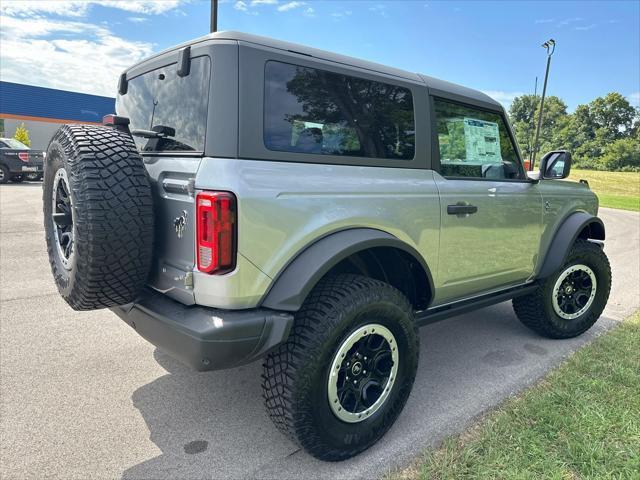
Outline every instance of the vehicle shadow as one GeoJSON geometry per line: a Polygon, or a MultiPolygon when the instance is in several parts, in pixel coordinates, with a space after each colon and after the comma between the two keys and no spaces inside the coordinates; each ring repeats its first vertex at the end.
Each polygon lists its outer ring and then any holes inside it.
{"type": "Polygon", "coordinates": [[[383,440],[364,453],[348,461],[335,463],[320,462],[299,449],[275,428],[264,411],[260,385],[261,366],[259,362],[232,370],[204,373],[193,372],[157,349],[154,354],[157,361],[169,373],[135,391],[132,396],[133,404],[140,412],[150,430],[150,439],[163,453],[123,471],[123,479],[174,478],[360,478],[379,477],[392,466],[408,462],[424,448],[463,428],[480,414],[538,379],[575,349],[614,324],[611,320],[601,319],[595,327],[579,338],[561,341],[542,338],[522,326],[514,316],[510,303],[504,303],[422,328],[420,365],[413,390],[405,410],[383,440]]]}
{"type": "Polygon", "coordinates": [[[161,455],[130,468],[123,473],[123,478],[238,478],[247,476],[247,465],[237,461],[239,454],[252,462],[267,462],[275,456],[285,456],[297,448],[276,430],[267,417],[264,411],[260,381],[261,366],[260,362],[226,371],[199,373],[191,370],[166,354],[156,349],[154,355],[156,361],[169,373],[136,390],[132,396],[133,405],[139,409],[150,431],[150,439],[162,451],[161,455]]]}

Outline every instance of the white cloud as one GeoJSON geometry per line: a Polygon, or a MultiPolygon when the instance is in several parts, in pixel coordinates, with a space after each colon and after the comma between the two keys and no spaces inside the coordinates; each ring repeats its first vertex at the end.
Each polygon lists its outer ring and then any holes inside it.
{"type": "Polygon", "coordinates": [[[0,79],[7,81],[34,84],[42,86],[108,96],[115,96],[118,77],[122,71],[153,53],[152,44],[145,42],[129,41],[113,34],[108,28],[77,21],[59,20],[52,20],[40,17],[27,19],[1,15],[0,20],[2,27],[0,38],[2,45],[2,55],[0,59],[0,79]]]}
{"type": "Polygon", "coordinates": [[[378,4],[369,8],[370,11],[382,16],[383,17],[387,17],[386,5],[382,4],[378,4]]]}
{"type": "Polygon", "coordinates": [[[190,0],[66,0],[31,0],[27,1],[15,0],[3,0],[0,4],[0,12],[5,15],[27,17],[44,14],[56,15],[68,17],[85,17],[90,8],[95,5],[117,9],[140,14],[162,14],[174,9],[190,0]]]}
{"type": "Polygon", "coordinates": [[[248,6],[247,5],[244,1],[240,0],[234,3],[234,9],[245,12],[248,10],[248,6]]]}
{"type": "Polygon", "coordinates": [[[148,18],[146,17],[128,17],[127,20],[133,23],[142,23],[148,21],[148,18]]]}
{"type": "Polygon", "coordinates": [[[251,6],[262,5],[274,5],[279,3],[278,0],[252,0],[251,2],[251,6]]]}
{"type": "Polygon", "coordinates": [[[333,17],[335,18],[333,19],[343,19],[348,16],[352,15],[352,11],[348,10],[347,11],[341,12],[335,12],[330,15],[333,17]]]}
{"type": "Polygon", "coordinates": [[[576,26],[574,29],[574,30],[583,31],[591,30],[597,26],[597,24],[589,24],[591,25],[580,26],[576,26]]]}
{"type": "Polygon", "coordinates": [[[562,20],[556,25],[559,27],[565,26],[570,24],[572,23],[579,22],[585,20],[581,17],[575,17],[571,18],[567,18],[563,20],[562,20]]]}
{"type": "Polygon", "coordinates": [[[283,12],[295,9],[303,6],[306,5],[306,2],[296,1],[291,1],[280,6],[276,9],[280,12],[283,12]]]}
{"type": "Polygon", "coordinates": [[[640,108],[640,91],[629,94],[626,98],[634,107],[640,108]]]}
{"type": "Polygon", "coordinates": [[[482,90],[482,92],[489,96],[500,103],[508,110],[512,103],[515,98],[525,94],[522,92],[511,92],[495,90],[482,90]]]}
{"type": "Polygon", "coordinates": [[[546,19],[541,19],[535,20],[535,24],[543,24],[548,23],[552,23],[556,20],[553,18],[548,18],[546,19]]]}
{"type": "Polygon", "coordinates": [[[309,7],[305,9],[304,14],[305,16],[310,17],[315,17],[315,10],[311,7],[309,7]]]}

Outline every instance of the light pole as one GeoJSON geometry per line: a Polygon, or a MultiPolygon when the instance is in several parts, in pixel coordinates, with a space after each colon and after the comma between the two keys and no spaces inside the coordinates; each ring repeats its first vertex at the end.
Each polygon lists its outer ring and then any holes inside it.
{"type": "Polygon", "coordinates": [[[540,111],[536,131],[534,143],[530,168],[532,171],[534,168],[536,155],[539,141],[539,137],[542,121],[544,108],[544,104],[551,59],[551,58],[555,50],[556,41],[551,39],[541,45],[547,50],[547,60],[545,77],[544,81],[540,107],[540,111]]]}
{"type": "Polygon", "coordinates": [[[217,32],[217,28],[218,6],[218,0],[211,0],[210,19],[210,33],[214,33],[217,32]]]}

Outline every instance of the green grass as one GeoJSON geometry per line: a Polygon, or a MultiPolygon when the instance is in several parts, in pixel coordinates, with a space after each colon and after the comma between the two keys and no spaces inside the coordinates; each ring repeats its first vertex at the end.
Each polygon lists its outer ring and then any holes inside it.
{"type": "Polygon", "coordinates": [[[516,398],[508,401],[496,411],[489,414],[461,436],[447,439],[439,449],[429,451],[412,467],[389,475],[390,479],[568,479],[640,479],[640,312],[633,317],[581,349],[540,383],[516,398]]]}
{"type": "Polygon", "coordinates": [[[584,179],[588,181],[591,188],[598,196],[600,201],[600,206],[605,207],[636,211],[640,211],[640,172],[614,172],[576,169],[571,171],[570,179],[575,180],[584,179]]]}

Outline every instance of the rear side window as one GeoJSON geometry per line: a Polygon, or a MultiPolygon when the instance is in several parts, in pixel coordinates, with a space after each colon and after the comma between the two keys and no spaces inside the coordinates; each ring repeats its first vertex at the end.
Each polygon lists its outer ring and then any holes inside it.
{"type": "Polygon", "coordinates": [[[177,64],[172,64],[149,72],[129,80],[127,94],[117,96],[116,113],[130,119],[130,128],[139,150],[145,152],[204,152],[210,73],[210,59],[206,56],[191,58],[190,74],[184,77],[177,76],[177,64]]]}
{"type": "Polygon", "coordinates": [[[440,159],[440,173],[446,177],[464,177],[498,179],[524,179],[524,173],[514,145],[502,116],[496,113],[441,100],[435,99],[436,120],[440,159]]]}
{"type": "Polygon", "coordinates": [[[269,150],[313,154],[407,160],[414,159],[415,137],[413,99],[410,90],[403,87],[335,73],[273,61],[268,61],[265,68],[264,143],[269,150]]]}

